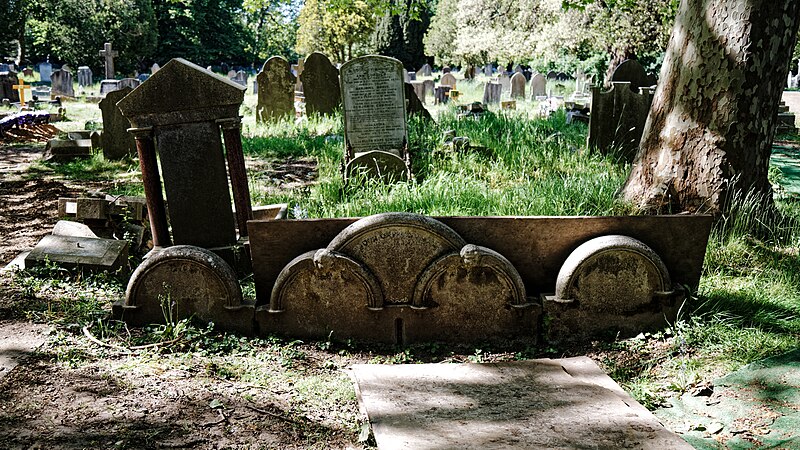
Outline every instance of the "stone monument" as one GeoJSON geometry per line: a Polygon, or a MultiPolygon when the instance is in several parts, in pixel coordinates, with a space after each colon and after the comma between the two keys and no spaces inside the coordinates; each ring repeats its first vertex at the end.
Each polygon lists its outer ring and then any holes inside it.
{"type": "Polygon", "coordinates": [[[102,144],[103,154],[106,159],[120,159],[126,157],[132,157],[136,155],[136,145],[132,134],[127,131],[131,126],[130,122],[121,112],[116,103],[129,94],[133,90],[129,87],[125,87],[118,90],[106,94],[105,98],[99,102],[99,107],[102,112],[103,125],[102,144]]]}
{"type": "Polygon", "coordinates": [[[72,76],[71,72],[59,69],[60,70],[53,71],[51,75],[51,96],[55,97],[59,96],[64,97],[70,97],[74,99],[75,95],[72,76]]]}
{"type": "Polygon", "coordinates": [[[532,76],[530,83],[531,95],[531,100],[536,99],[536,97],[547,96],[547,80],[541,73],[537,73],[532,76]]]}
{"type": "Polygon", "coordinates": [[[80,66],[77,73],[78,83],[79,86],[84,87],[92,85],[93,81],[93,74],[91,70],[88,66],[80,66]]]}
{"type": "Polygon", "coordinates": [[[512,99],[525,99],[525,90],[526,80],[524,74],[521,72],[515,72],[510,80],[511,90],[510,95],[512,99]]]}
{"type": "Polygon", "coordinates": [[[615,148],[619,150],[625,159],[631,162],[638,148],[653,97],[654,89],[650,88],[641,88],[638,93],[631,90],[629,82],[613,82],[610,90],[604,92],[602,88],[598,86],[592,87],[591,111],[587,141],[587,146],[598,148],[601,152],[606,153],[615,148]]]}
{"type": "Polygon", "coordinates": [[[104,74],[106,79],[114,79],[115,77],[114,58],[118,56],[118,52],[112,49],[112,43],[105,43],[103,50],[99,50],[99,55],[104,58],[104,64],[105,70],[104,74]]]}
{"type": "Polygon", "coordinates": [[[294,118],[294,91],[297,78],[291,73],[288,61],[281,56],[273,56],[265,62],[256,78],[258,89],[257,93],[258,97],[256,112],[256,121],[263,122],[284,117],[294,118]]]}
{"type": "Polygon", "coordinates": [[[441,78],[439,84],[443,86],[448,86],[452,89],[456,89],[457,83],[455,76],[451,73],[445,73],[441,78]]]}
{"type": "Polygon", "coordinates": [[[498,83],[487,82],[485,86],[483,98],[483,103],[486,104],[499,103],[501,99],[502,90],[502,86],[498,83]]]}
{"type": "Polygon", "coordinates": [[[342,101],[339,86],[339,72],[326,56],[322,53],[314,52],[306,58],[300,77],[302,82],[307,114],[331,114],[342,105],[342,101]]]}

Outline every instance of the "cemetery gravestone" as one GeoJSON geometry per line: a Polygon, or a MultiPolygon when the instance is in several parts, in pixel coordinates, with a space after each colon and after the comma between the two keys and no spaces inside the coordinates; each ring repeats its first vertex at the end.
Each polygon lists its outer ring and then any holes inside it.
{"type": "Polygon", "coordinates": [[[82,87],[90,86],[93,82],[92,77],[93,75],[91,69],[87,66],[79,66],[77,75],[78,79],[78,85],[82,87]]]}
{"type": "Polygon", "coordinates": [[[511,89],[511,98],[518,98],[525,99],[525,90],[526,80],[524,75],[520,72],[516,72],[510,79],[511,89]]]}
{"type": "Polygon", "coordinates": [[[237,72],[236,71],[231,69],[231,70],[227,72],[227,78],[231,80],[233,80],[236,76],[237,72]]]}
{"type": "Polygon", "coordinates": [[[372,55],[353,59],[343,65],[341,73],[341,86],[344,109],[345,135],[345,179],[356,173],[363,173],[368,176],[379,177],[388,181],[403,179],[410,177],[410,163],[407,148],[406,108],[405,101],[402,63],[394,58],[372,55]]]}
{"type": "Polygon", "coordinates": [[[405,69],[403,69],[403,80],[406,84],[407,83],[410,81],[411,81],[410,76],[407,70],[405,69]]]}
{"type": "Polygon", "coordinates": [[[281,56],[273,56],[265,62],[256,78],[258,89],[258,97],[256,113],[256,121],[263,122],[284,117],[294,117],[294,90],[297,78],[291,73],[288,61],[281,56]]]}
{"type": "Polygon", "coordinates": [[[439,84],[442,86],[448,86],[452,89],[455,89],[457,84],[455,76],[451,73],[445,73],[441,78],[439,84]]]}
{"type": "Polygon", "coordinates": [[[32,77],[33,75],[33,69],[29,68],[24,68],[22,71],[24,76],[28,77],[32,77]]]}
{"type": "Polygon", "coordinates": [[[413,87],[413,89],[416,95],[422,104],[426,104],[426,96],[427,90],[424,81],[413,81],[409,84],[413,87]]]}
{"type": "Polygon", "coordinates": [[[0,100],[7,99],[11,102],[19,102],[20,100],[18,91],[12,87],[19,81],[16,72],[4,72],[0,74],[0,100]]]}
{"type": "Polygon", "coordinates": [[[302,72],[300,76],[302,82],[307,114],[331,114],[342,105],[341,94],[339,88],[339,72],[326,56],[322,53],[314,52],[306,58],[302,72]]]}
{"type": "Polygon", "coordinates": [[[506,73],[504,72],[498,76],[498,80],[499,84],[501,84],[503,92],[504,91],[510,91],[511,85],[510,76],[506,73]]]}
{"type": "MultiPolygon", "coordinates": [[[[404,83],[404,91],[406,102],[406,111],[408,116],[416,115],[428,120],[433,120],[433,118],[424,106],[411,83],[404,83]]],[[[424,91],[424,85],[423,87],[423,93],[424,91]]]]}
{"type": "Polygon", "coordinates": [[[483,98],[483,103],[486,104],[495,103],[499,103],[501,99],[502,87],[503,86],[498,83],[487,82],[485,86],[483,98]]]}
{"type": "Polygon", "coordinates": [[[427,94],[434,95],[435,83],[433,80],[429,79],[423,81],[425,88],[427,94]]]}
{"type": "Polygon", "coordinates": [[[117,51],[112,50],[112,43],[105,43],[103,50],[99,50],[99,55],[104,58],[104,62],[105,72],[104,74],[106,79],[112,79],[115,77],[114,58],[119,55],[117,51]]]}
{"type": "Polygon", "coordinates": [[[125,157],[133,157],[136,153],[136,148],[133,135],[127,131],[131,126],[130,122],[122,113],[116,103],[129,94],[133,89],[129,87],[124,87],[120,89],[109,93],[100,101],[99,106],[102,112],[103,127],[102,142],[103,154],[106,159],[121,159],[125,157]]]}
{"type": "Polygon", "coordinates": [[[493,68],[491,64],[487,64],[484,68],[484,75],[487,77],[491,77],[493,73],[493,68]]]}
{"type": "Polygon", "coordinates": [[[652,100],[654,90],[650,88],[641,88],[640,93],[632,92],[629,82],[613,82],[611,90],[605,92],[599,87],[593,87],[589,131],[587,139],[587,146],[598,148],[601,152],[606,152],[614,148],[620,149],[623,155],[628,161],[632,160],[638,148],[652,100]]]}
{"type": "Polygon", "coordinates": [[[120,89],[119,80],[102,80],[100,83],[100,96],[105,95],[108,93],[120,89]]]}
{"type": "Polygon", "coordinates": [[[118,80],[118,82],[117,89],[128,88],[134,89],[140,85],[141,81],[135,78],[124,78],[120,80],[118,80]]]}
{"type": "Polygon", "coordinates": [[[45,82],[51,82],[52,66],[49,62],[44,62],[39,64],[40,81],[45,82]]]}
{"type": "Polygon", "coordinates": [[[445,74],[447,74],[451,72],[451,68],[448,66],[444,66],[442,69],[442,73],[445,74]]]}
{"type": "Polygon", "coordinates": [[[304,59],[300,58],[295,66],[293,66],[295,69],[296,82],[295,89],[296,92],[300,92],[302,93],[304,89],[301,80],[301,75],[304,69],[304,59]]]}
{"type": "Polygon", "coordinates": [[[249,76],[245,71],[241,70],[238,70],[232,80],[233,81],[245,87],[247,86],[247,83],[249,76]]]}
{"type": "Polygon", "coordinates": [[[446,104],[449,100],[449,92],[451,89],[451,87],[446,85],[439,85],[441,86],[436,86],[434,94],[435,100],[435,104],[446,104]]]}
{"type": "Polygon", "coordinates": [[[230,177],[240,237],[247,235],[246,221],[253,218],[241,143],[239,109],[243,101],[245,88],[178,57],[170,61],[144,83],[118,102],[118,107],[132,124],[131,132],[136,140],[154,243],[157,248],[171,245],[156,155],[157,151],[169,208],[169,221],[172,231],[172,240],[177,244],[188,244],[212,250],[234,267],[240,267],[242,248],[238,245],[228,183],[230,177]],[[224,137],[225,153],[220,135],[221,130],[224,137]]]}
{"type": "Polygon", "coordinates": [[[258,94],[258,83],[257,79],[254,79],[253,82],[252,86],[253,94],[256,95],[258,94]]]}
{"type": "Polygon", "coordinates": [[[426,63],[418,70],[418,73],[422,76],[431,76],[432,74],[432,69],[430,65],[426,63]]]}
{"type": "Polygon", "coordinates": [[[530,84],[531,90],[531,98],[534,99],[538,97],[547,95],[547,79],[541,74],[538,73],[532,76],[530,84]]]}
{"type": "Polygon", "coordinates": [[[557,72],[553,71],[549,71],[547,74],[546,78],[549,79],[555,80],[557,78],[558,74],[557,72]]]}
{"type": "Polygon", "coordinates": [[[416,79],[416,72],[407,72],[409,80],[410,81],[415,81],[416,79]]]}
{"type": "Polygon", "coordinates": [[[159,64],[158,63],[154,63],[151,67],[151,75],[155,74],[160,68],[159,64]]]}
{"type": "Polygon", "coordinates": [[[72,74],[68,71],[60,70],[56,70],[51,75],[51,94],[54,98],[58,96],[65,97],[75,97],[72,74]]]}
{"type": "Polygon", "coordinates": [[[630,83],[630,89],[634,92],[638,93],[640,88],[650,87],[653,83],[651,84],[652,79],[649,79],[644,69],[638,61],[631,59],[629,59],[624,61],[615,69],[610,78],[609,83],[620,82],[626,82],[630,83]]]}

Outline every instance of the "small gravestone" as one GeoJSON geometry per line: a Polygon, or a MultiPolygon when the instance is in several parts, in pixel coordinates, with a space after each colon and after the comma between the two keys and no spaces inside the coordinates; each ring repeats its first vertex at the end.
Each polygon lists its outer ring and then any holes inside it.
{"type": "Polygon", "coordinates": [[[515,73],[522,73],[523,69],[521,65],[518,64],[514,66],[513,71],[515,73]]]}
{"type": "Polygon", "coordinates": [[[45,82],[50,82],[51,80],[52,69],[52,65],[48,62],[43,62],[39,64],[40,81],[45,82]]]}
{"type": "Polygon", "coordinates": [[[99,106],[102,112],[103,126],[102,142],[103,154],[106,159],[121,159],[125,157],[133,157],[136,153],[135,141],[132,134],[127,131],[131,126],[129,120],[123,116],[116,103],[129,94],[133,90],[129,87],[125,87],[109,93],[100,101],[99,106]]]}
{"type": "Polygon", "coordinates": [[[154,63],[151,67],[151,75],[156,73],[160,68],[160,67],[158,63],[154,63]]]}
{"type": "Polygon", "coordinates": [[[293,73],[296,77],[297,82],[296,80],[295,91],[303,93],[303,85],[300,77],[304,69],[304,60],[301,58],[299,58],[296,65],[293,66],[293,73]]]}
{"type": "Polygon", "coordinates": [[[91,69],[87,66],[79,66],[77,75],[78,81],[78,85],[82,87],[90,86],[93,82],[92,77],[93,75],[91,69]]]}
{"type": "Polygon", "coordinates": [[[51,99],[50,95],[52,90],[46,86],[36,86],[31,89],[31,94],[35,97],[40,101],[48,101],[51,99]]]}
{"type": "Polygon", "coordinates": [[[630,83],[630,89],[634,92],[639,92],[639,88],[650,87],[653,83],[651,84],[652,79],[649,79],[644,69],[638,61],[631,59],[629,59],[622,62],[614,71],[609,79],[609,83],[620,82],[626,82],[630,83]]]}
{"type": "Polygon", "coordinates": [[[603,154],[613,149],[619,149],[623,157],[630,161],[637,151],[652,100],[654,90],[650,88],[641,88],[639,93],[631,91],[629,82],[613,82],[611,90],[605,92],[599,87],[592,87],[591,113],[587,141],[587,146],[598,148],[603,154]]]}
{"type": "Polygon", "coordinates": [[[51,75],[51,96],[71,97],[75,97],[72,74],[68,71],[62,70],[56,70],[51,75]]]}
{"type": "Polygon", "coordinates": [[[265,62],[256,78],[258,89],[258,99],[256,111],[256,121],[264,122],[284,117],[294,117],[294,90],[297,78],[291,73],[288,61],[281,56],[273,56],[265,62]]]}
{"type": "MultiPolygon", "coordinates": [[[[394,58],[372,55],[353,59],[343,65],[341,73],[341,86],[344,111],[345,133],[345,178],[349,178],[353,173],[361,173],[391,181],[408,178],[410,174],[410,164],[407,148],[408,141],[406,119],[406,111],[402,63],[394,58]]],[[[306,73],[311,69],[307,60],[306,73]]]]}
{"type": "Polygon", "coordinates": [[[520,72],[516,72],[510,79],[511,89],[510,96],[514,99],[525,99],[525,90],[526,80],[524,75],[520,72]]]}
{"type": "Polygon", "coordinates": [[[440,80],[439,84],[443,86],[448,86],[452,89],[456,89],[457,83],[455,76],[451,73],[445,73],[440,80]]]}
{"type": "Polygon", "coordinates": [[[425,87],[426,94],[428,94],[432,96],[434,95],[435,83],[433,80],[429,79],[428,80],[424,80],[423,83],[425,87]]]}
{"type": "Polygon", "coordinates": [[[412,86],[415,93],[417,97],[422,104],[426,104],[426,89],[424,81],[413,81],[409,84],[412,86]]]}
{"type": "Polygon", "coordinates": [[[300,78],[302,82],[307,114],[331,114],[342,105],[341,94],[339,88],[339,72],[326,56],[322,53],[314,52],[306,58],[300,78]]]}
{"type": "Polygon", "coordinates": [[[531,77],[530,85],[531,93],[531,98],[534,99],[538,97],[547,95],[547,79],[541,74],[537,73],[531,77]]]}
{"type": "Polygon", "coordinates": [[[237,72],[235,70],[231,69],[231,70],[227,72],[227,77],[229,80],[233,80],[236,76],[237,72]]]}
{"type": "Polygon", "coordinates": [[[247,86],[247,84],[249,76],[246,71],[240,70],[235,73],[235,76],[231,80],[245,87],[247,86]]]}
{"type": "Polygon", "coordinates": [[[7,99],[11,102],[20,102],[19,92],[13,86],[17,84],[19,80],[16,72],[4,72],[0,74],[0,100],[7,99]]]}
{"type": "MultiPolygon", "coordinates": [[[[423,103],[417,94],[415,86],[410,83],[405,83],[406,112],[408,116],[420,116],[427,120],[433,120],[433,119],[429,112],[425,108],[423,103]]],[[[424,96],[424,85],[422,91],[424,96]]]]}
{"type": "Polygon", "coordinates": [[[50,161],[61,162],[70,161],[70,160],[87,158],[91,157],[93,148],[93,143],[91,139],[56,139],[48,141],[45,150],[46,160],[50,161]]]}
{"type": "Polygon", "coordinates": [[[510,91],[511,85],[510,76],[506,73],[504,72],[498,76],[498,83],[501,84],[502,88],[503,91],[508,92],[510,91]]]}
{"type": "Polygon", "coordinates": [[[124,78],[120,80],[118,80],[118,85],[117,90],[127,88],[135,89],[136,88],[141,84],[140,80],[136,78],[124,78]]]}
{"type": "Polygon", "coordinates": [[[474,79],[475,75],[476,69],[474,66],[470,66],[466,68],[464,75],[465,80],[470,80],[474,79]]]}
{"type": "Polygon", "coordinates": [[[449,99],[449,91],[451,90],[451,86],[443,85],[441,86],[436,86],[434,95],[435,99],[435,104],[446,104],[449,99]]]}
{"type": "Polygon", "coordinates": [[[113,79],[115,76],[114,58],[118,56],[118,52],[112,49],[112,43],[105,43],[103,49],[99,51],[99,55],[104,58],[104,66],[105,70],[104,74],[106,79],[113,79]]]}
{"type": "Polygon", "coordinates": [[[484,66],[484,71],[483,69],[484,75],[484,76],[488,77],[492,77],[493,72],[493,68],[491,64],[488,64],[484,66]]]}
{"type": "Polygon", "coordinates": [[[23,75],[26,77],[32,77],[33,75],[33,69],[29,68],[24,68],[22,71],[23,75]]]}
{"type": "Polygon", "coordinates": [[[47,235],[39,242],[25,259],[25,267],[30,268],[53,263],[63,267],[103,271],[114,271],[127,266],[127,258],[128,242],[124,240],[106,239],[86,237],[53,235],[47,235]]]}
{"type": "Polygon", "coordinates": [[[485,86],[483,97],[483,103],[486,104],[499,103],[501,99],[502,90],[502,86],[498,83],[487,82],[485,86]]]}
{"type": "Polygon", "coordinates": [[[403,80],[406,84],[407,83],[410,81],[410,77],[408,71],[405,69],[403,69],[403,80]]]}
{"type": "Polygon", "coordinates": [[[546,76],[546,78],[550,80],[554,80],[557,78],[558,72],[553,71],[549,71],[546,76]]]}
{"type": "Polygon", "coordinates": [[[107,80],[109,79],[100,81],[100,95],[102,96],[114,91],[120,89],[120,84],[119,80],[107,80]]]}
{"type": "Polygon", "coordinates": [[[241,248],[237,243],[236,226],[238,221],[240,236],[247,236],[245,223],[253,217],[241,144],[239,109],[243,101],[245,88],[185,60],[177,58],[170,61],[149,79],[117,103],[124,116],[130,120],[137,147],[155,246],[170,246],[168,222],[171,227],[174,244],[192,245],[209,249],[220,255],[234,267],[239,267],[238,261],[242,261],[241,248]],[[160,185],[162,179],[169,207],[168,221],[160,185]],[[234,195],[236,222],[231,205],[231,187],[234,195]],[[225,153],[221,136],[221,132],[224,136],[225,153]],[[157,160],[161,169],[160,179],[157,160]]]}
{"type": "Polygon", "coordinates": [[[432,68],[429,64],[425,63],[418,71],[421,77],[422,76],[431,76],[432,72],[432,68]]]}
{"type": "Polygon", "coordinates": [[[255,95],[257,95],[259,91],[258,90],[258,83],[257,79],[254,79],[252,83],[252,93],[255,95]]]}

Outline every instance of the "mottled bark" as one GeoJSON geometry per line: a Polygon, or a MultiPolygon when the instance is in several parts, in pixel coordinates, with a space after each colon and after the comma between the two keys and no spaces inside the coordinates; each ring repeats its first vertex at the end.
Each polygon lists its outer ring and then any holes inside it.
{"type": "Polygon", "coordinates": [[[769,194],[771,187],[767,179],[768,166],[778,107],[785,83],[800,20],[800,0],[682,0],[663,66],[659,83],[632,171],[622,191],[623,197],[644,209],[658,212],[683,211],[720,213],[726,209],[732,190],[752,190],[769,194]]]}

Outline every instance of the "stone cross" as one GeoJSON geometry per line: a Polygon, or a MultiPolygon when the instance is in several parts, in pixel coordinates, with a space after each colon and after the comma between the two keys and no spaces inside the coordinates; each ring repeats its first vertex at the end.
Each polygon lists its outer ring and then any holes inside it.
{"type": "Polygon", "coordinates": [[[103,50],[100,50],[99,55],[105,58],[105,79],[113,79],[115,74],[114,65],[114,57],[118,56],[118,52],[112,49],[112,43],[105,43],[103,50]]]}
{"type": "Polygon", "coordinates": [[[24,79],[20,77],[19,80],[19,84],[17,85],[13,85],[12,88],[19,91],[20,102],[20,106],[25,104],[25,99],[24,92],[26,88],[30,87],[31,86],[26,86],[24,82],[24,79]]]}

